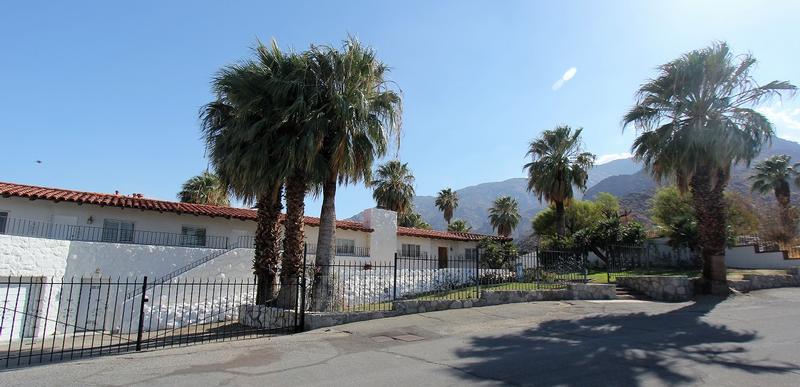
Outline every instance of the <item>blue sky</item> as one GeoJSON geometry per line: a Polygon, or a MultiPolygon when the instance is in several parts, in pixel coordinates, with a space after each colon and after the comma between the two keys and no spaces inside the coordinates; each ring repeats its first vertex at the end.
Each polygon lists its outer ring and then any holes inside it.
{"type": "MultiPolygon", "coordinates": [[[[789,1],[724,1],[417,1],[221,2],[217,1],[165,2],[7,2],[0,6],[0,180],[101,192],[143,193],[148,197],[173,200],[183,180],[207,168],[197,110],[212,99],[208,82],[221,66],[246,58],[256,40],[276,39],[281,46],[303,51],[311,43],[338,44],[349,32],[375,48],[403,93],[403,134],[399,155],[415,171],[417,194],[430,195],[445,187],[459,188],[479,183],[521,177],[527,143],[544,130],[563,123],[583,128],[586,148],[606,160],[629,151],[634,132],[621,132],[620,117],[632,103],[635,88],[653,74],[656,66],[715,40],[727,40],[737,53],[750,52],[760,61],[755,77],[762,82],[778,79],[800,83],[800,26],[796,21],[800,3],[789,1]],[[572,67],[575,74],[555,91],[554,85],[572,67]]],[[[800,140],[800,98],[763,106],[782,137],[800,140]]],[[[370,191],[359,186],[339,189],[336,214],[345,218],[374,205],[370,191]]],[[[319,215],[319,201],[309,198],[306,214],[319,215]]]]}

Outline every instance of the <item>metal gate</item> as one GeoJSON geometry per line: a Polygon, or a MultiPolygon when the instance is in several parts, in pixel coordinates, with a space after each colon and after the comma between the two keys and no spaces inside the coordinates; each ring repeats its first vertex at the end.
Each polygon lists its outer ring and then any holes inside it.
{"type": "Polygon", "coordinates": [[[178,278],[164,283],[149,283],[147,276],[141,279],[83,278],[56,280],[39,277],[2,278],[0,289],[0,369],[95,356],[210,342],[245,339],[298,332],[302,324],[305,300],[304,281],[298,280],[276,285],[273,299],[266,305],[255,305],[257,285],[254,279],[212,279],[198,280],[178,278]],[[277,299],[285,300],[279,306],[277,299]]]}

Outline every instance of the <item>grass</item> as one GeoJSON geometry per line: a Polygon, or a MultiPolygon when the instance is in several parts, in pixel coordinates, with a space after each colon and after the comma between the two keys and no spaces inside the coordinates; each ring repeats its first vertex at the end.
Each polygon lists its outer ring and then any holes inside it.
{"type": "MultiPolygon", "coordinates": [[[[466,288],[452,290],[447,292],[421,296],[413,299],[414,300],[434,300],[449,299],[456,300],[477,298],[477,295],[475,286],[471,286],[466,288]]],[[[542,289],[540,284],[537,288],[537,283],[515,282],[510,282],[508,283],[485,285],[481,285],[479,290],[506,291],[522,291],[542,289]]]]}
{"type": "Polygon", "coordinates": [[[393,304],[392,300],[387,302],[383,302],[368,304],[357,305],[347,310],[349,311],[355,312],[378,311],[388,311],[393,310],[393,304]]]}
{"type": "MultiPolygon", "coordinates": [[[[612,274],[612,276],[639,275],[684,275],[691,278],[700,276],[701,271],[697,269],[684,270],[672,269],[635,269],[612,274]]],[[[728,269],[727,274],[729,280],[737,280],[742,279],[742,275],[747,274],[786,274],[786,270],[754,269],[728,269]]],[[[588,279],[593,283],[608,283],[608,276],[606,270],[594,270],[589,272],[588,279]]]]}
{"type": "MultiPolygon", "coordinates": [[[[685,275],[689,277],[694,277],[699,276],[700,272],[699,270],[691,269],[687,270],[669,269],[635,269],[614,273],[612,273],[612,277],[632,275],[685,275]]],[[[591,270],[587,278],[591,283],[609,283],[608,278],[608,273],[604,270],[591,270]]]]}

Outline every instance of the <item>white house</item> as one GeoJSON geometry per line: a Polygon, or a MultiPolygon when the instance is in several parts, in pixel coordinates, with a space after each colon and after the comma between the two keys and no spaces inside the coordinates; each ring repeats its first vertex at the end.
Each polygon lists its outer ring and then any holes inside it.
{"type": "MultiPolygon", "coordinates": [[[[141,195],[104,194],[0,182],[0,237],[0,277],[15,276],[56,276],[79,277],[89,275],[133,277],[138,276],[163,276],[201,259],[220,264],[203,266],[205,270],[194,270],[186,275],[199,277],[223,275],[230,277],[251,275],[252,250],[256,225],[256,211],[250,209],[182,203],[145,198],[141,195]]],[[[336,242],[337,260],[373,262],[391,262],[395,255],[431,260],[437,267],[446,267],[456,258],[471,258],[478,243],[486,235],[398,227],[395,212],[372,208],[364,211],[357,217],[363,221],[337,221],[336,242]]],[[[305,217],[305,234],[310,254],[314,254],[318,234],[319,218],[305,217]]]]}
{"type": "MultiPolygon", "coordinates": [[[[0,341],[80,330],[107,329],[106,313],[79,310],[76,305],[99,304],[101,282],[148,276],[151,282],[166,283],[181,279],[237,279],[252,278],[253,243],[256,226],[256,211],[248,209],[182,203],[145,198],[140,194],[127,195],[94,193],[0,182],[0,295],[5,312],[0,323],[0,341]],[[59,324],[47,324],[47,316],[55,316],[59,324]],[[60,294],[65,285],[69,295],[60,294]],[[41,302],[52,297],[54,302],[41,302]]],[[[459,233],[398,227],[396,213],[375,208],[366,210],[356,217],[362,221],[336,221],[336,260],[363,264],[390,264],[398,254],[418,266],[445,270],[473,258],[478,241],[487,236],[469,233],[459,233]]],[[[305,235],[312,262],[318,233],[319,218],[305,217],[305,235]]],[[[112,300],[112,304],[128,302],[124,291],[124,297],[112,300]]],[[[177,313],[174,308],[165,315],[177,313]]]]}

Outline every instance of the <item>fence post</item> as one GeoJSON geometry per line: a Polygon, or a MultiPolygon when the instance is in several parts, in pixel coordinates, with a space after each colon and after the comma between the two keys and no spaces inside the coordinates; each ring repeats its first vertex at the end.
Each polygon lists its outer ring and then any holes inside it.
{"type": "Polygon", "coordinates": [[[142,287],[142,292],[140,305],[138,327],[136,345],[136,351],[141,351],[142,338],[144,319],[144,305],[146,301],[146,294],[148,278],[147,276],[144,276],[142,287]]]}
{"type": "Polygon", "coordinates": [[[589,251],[588,249],[584,249],[582,262],[583,266],[583,274],[584,272],[583,279],[583,284],[588,283],[588,257],[589,251]]]}
{"type": "Polygon", "coordinates": [[[300,319],[297,329],[301,333],[304,329],[306,304],[306,288],[307,284],[306,279],[307,270],[306,272],[307,252],[307,243],[304,243],[304,251],[302,268],[301,273],[301,282],[300,286],[301,294],[299,315],[300,319]]]}
{"type": "Polygon", "coordinates": [[[476,280],[476,298],[480,298],[480,276],[479,271],[480,267],[479,266],[480,248],[476,248],[475,260],[476,280]]]}
{"type": "Polygon", "coordinates": [[[541,284],[542,274],[541,269],[540,271],[541,265],[541,257],[540,250],[538,245],[536,245],[534,251],[535,257],[533,270],[534,274],[533,278],[535,283],[535,288],[539,288],[541,284]]]}
{"type": "Polygon", "coordinates": [[[393,300],[394,302],[397,298],[397,269],[398,255],[396,251],[394,254],[393,275],[393,300]]]}

